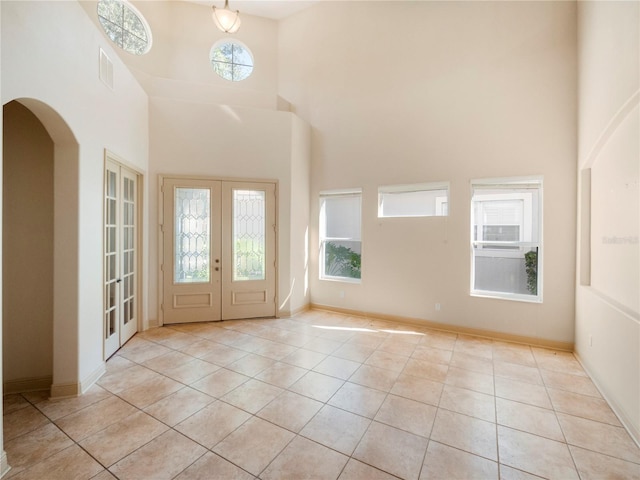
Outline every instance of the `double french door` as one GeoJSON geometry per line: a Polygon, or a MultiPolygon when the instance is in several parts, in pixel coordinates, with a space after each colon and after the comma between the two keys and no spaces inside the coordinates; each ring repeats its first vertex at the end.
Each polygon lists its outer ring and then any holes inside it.
{"type": "Polygon", "coordinates": [[[162,178],[163,218],[162,224],[163,258],[161,267],[163,286],[162,312],[164,324],[276,316],[276,279],[275,256],[276,241],[275,204],[275,183],[209,180],[201,179],[162,178]]]}
{"type": "Polygon", "coordinates": [[[137,332],[138,312],[138,275],[137,271],[138,259],[138,175],[134,172],[107,157],[105,173],[104,240],[104,356],[106,360],[137,332]]]}

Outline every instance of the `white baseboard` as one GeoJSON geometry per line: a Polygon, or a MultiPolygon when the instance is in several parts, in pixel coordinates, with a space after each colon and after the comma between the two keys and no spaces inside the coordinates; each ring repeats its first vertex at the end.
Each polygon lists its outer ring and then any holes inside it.
{"type": "Polygon", "coordinates": [[[10,471],[11,467],[9,466],[6,452],[4,450],[1,452],[0,459],[0,478],[2,477],[10,471]]]}
{"type": "Polygon", "coordinates": [[[102,362],[92,373],[80,382],[80,393],[83,394],[89,390],[98,380],[106,371],[106,363],[102,362]]]}

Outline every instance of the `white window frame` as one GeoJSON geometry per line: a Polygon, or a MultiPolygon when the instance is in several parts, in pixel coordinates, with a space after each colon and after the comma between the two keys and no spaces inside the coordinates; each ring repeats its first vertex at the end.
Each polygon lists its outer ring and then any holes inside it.
{"type": "Polygon", "coordinates": [[[350,189],[346,190],[339,190],[321,191],[319,197],[319,276],[320,280],[334,281],[358,284],[361,284],[362,272],[361,267],[361,278],[356,278],[328,275],[325,272],[325,245],[329,242],[344,242],[348,241],[355,242],[360,242],[360,254],[362,259],[362,226],[361,222],[362,214],[362,189],[350,189]],[[360,205],[361,211],[358,237],[328,237],[326,234],[326,216],[324,203],[327,198],[347,197],[358,196],[360,199],[360,205]]]}
{"type": "MultiPolygon", "coordinates": [[[[471,180],[470,251],[470,296],[501,299],[542,304],[543,297],[543,177],[538,175],[533,177],[517,177],[471,180]],[[499,252],[501,258],[517,258],[522,256],[524,252],[537,247],[537,295],[533,295],[475,289],[475,257],[494,256],[499,252]],[[523,216],[520,231],[520,239],[516,241],[486,241],[474,238],[475,209],[475,203],[479,196],[481,201],[504,200],[524,200],[523,216]],[[515,192],[504,195],[500,194],[478,194],[477,191],[482,189],[503,190],[529,188],[536,189],[538,193],[537,218],[538,242],[532,239],[534,227],[533,213],[535,206],[530,195],[520,192],[515,192]],[[515,247],[511,250],[502,248],[493,250],[489,247],[497,245],[515,247]]],[[[478,232],[481,236],[482,221],[478,225],[478,232]]]]}
{"type": "Polygon", "coordinates": [[[378,186],[378,218],[407,218],[444,216],[448,216],[449,208],[450,182],[429,182],[431,183],[406,184],[378,186]],[[427,214],[399,214],[393,215],[384,213],[384,196],[390,194],[397,194],[419,192],[424,192],[437,191],[440,190],[446,190],[446,196],[440,196],[435,198],[435,214],[431,215],[427,214]]]}

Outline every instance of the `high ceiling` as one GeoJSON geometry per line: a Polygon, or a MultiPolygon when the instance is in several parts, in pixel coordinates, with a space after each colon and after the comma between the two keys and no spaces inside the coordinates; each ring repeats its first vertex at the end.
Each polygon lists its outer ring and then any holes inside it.
{"type": "MultiPolygon", "coordinates": [[[[229,7],[233,10],[238,10],[242,13],[279,20],[285,18],[318,2],[320,0],[229,0],[229,7]]],[[[200,4],[219,7],[224,7],[224,0],[184,0],[200,4]]]]}

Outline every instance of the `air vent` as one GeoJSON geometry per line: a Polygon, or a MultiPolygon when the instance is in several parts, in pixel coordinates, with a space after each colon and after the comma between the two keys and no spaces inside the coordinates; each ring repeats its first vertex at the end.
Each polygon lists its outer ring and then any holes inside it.
{"type": "Polygon", "coordinates": [[[112,62],[102,48],[100,48],[99,63],[99,77],[101,81],[111,89],[113,90],[114,86],[113,81],[113,66],[112,62]]]}

